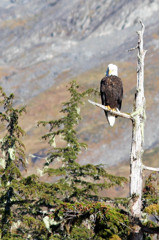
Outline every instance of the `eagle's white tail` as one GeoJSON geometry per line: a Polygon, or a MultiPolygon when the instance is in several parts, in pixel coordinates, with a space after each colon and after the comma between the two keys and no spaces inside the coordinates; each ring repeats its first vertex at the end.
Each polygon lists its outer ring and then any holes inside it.
{"type": "Polygon", "coordinates": [[[112,115],[108,112],[107,111],[107,116],[108,122],[111,127],[113,127],[115,123],[115,116],[112,115]]]}

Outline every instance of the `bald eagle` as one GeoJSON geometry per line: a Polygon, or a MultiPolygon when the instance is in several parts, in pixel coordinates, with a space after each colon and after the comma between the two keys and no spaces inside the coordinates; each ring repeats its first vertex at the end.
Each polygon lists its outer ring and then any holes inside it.
{"type": "MultiPolygon", "coordinates": [[[[106,72],[106,76],[101,80],[100,87],[100,91],[102,103],[102,105],[104,105],[113,110],[119,111],[121,109],[123,93],[123,85],[121,80],[118,76],[118,70],[117,66],[113,64],[109,64],[106,72]]],[[[109,124],[112,128],[115,122],[115,116],[111,115],[111,113],[104,111],[109,124]]]]}

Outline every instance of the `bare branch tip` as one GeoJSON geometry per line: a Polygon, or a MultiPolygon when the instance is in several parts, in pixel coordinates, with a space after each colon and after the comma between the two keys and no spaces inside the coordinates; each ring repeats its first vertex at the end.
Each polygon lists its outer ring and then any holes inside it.
{"type": "Polygon", "coordinates": [[[139,23],[140,23],[143,28],[144,26],[144,25],[141,18],[140,20],[139,18],[139,23]]]}
{"type": "Polygon", "coordinates": [[[141,19],[139,19],[139,23],[140,23],[142,28],[141,31],[143,33],[145,29],[145,26],[141,19]]]}

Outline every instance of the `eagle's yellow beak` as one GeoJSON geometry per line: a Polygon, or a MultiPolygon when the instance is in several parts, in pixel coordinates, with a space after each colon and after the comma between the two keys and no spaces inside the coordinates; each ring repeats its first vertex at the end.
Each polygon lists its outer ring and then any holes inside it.
{"type": "Polygon", "coordinates": [[[109,77],[111,75],[112,71],[112,70],[109,69],[109,77]]]}

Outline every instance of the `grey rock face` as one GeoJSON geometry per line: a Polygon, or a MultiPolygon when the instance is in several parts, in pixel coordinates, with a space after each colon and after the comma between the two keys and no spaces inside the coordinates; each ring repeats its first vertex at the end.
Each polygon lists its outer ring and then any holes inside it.
{"type": "MultiPolygon", "coordinates": [[[[0,46],[1,55],[0,59],[3,66],[9,68],[9,74],[7,78],[12,82],[10,92],[15,91],[19,98],[19,101],[25,101],[43,91],[53,85],[57,76],[67,69],[70,73],[70,76],[85,71],[98,65],[106,59],[110,58],[119,59],[126,59],[125,51],[134,44],[134,32],[138,26],[134,25],[141,16],[146,25],[157,24],[158,18],[157,12],[159,8],[159,1],[138,1],[140,0],[128,1],[124,0],[118,1],[104,0],[100,1],[94,0],[82,1],[76,0],[72,1],[68,0],[46,0],[48,1],[38,0],[33,1],[25,0],[15,0],[10,1],[5,0],[0,2],[0,11],[1,15],[0,26],[0,33],[1,37],[0,46]],[[33,86],[37,85],[37,89],[33,86]]],[[[1,78],[0,83],[5,89],[7,85],[5,78],[1,78]]]]}

